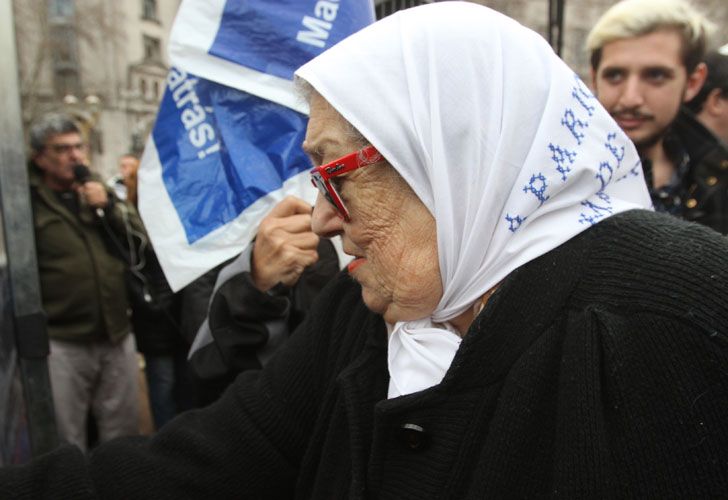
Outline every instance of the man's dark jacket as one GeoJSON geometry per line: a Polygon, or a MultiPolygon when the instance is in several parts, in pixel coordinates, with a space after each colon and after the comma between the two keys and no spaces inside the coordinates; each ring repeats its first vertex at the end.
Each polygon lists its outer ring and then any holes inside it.
{"type": "Polygon", "coordinates": [[[725,496],[728,482],[728,241],[709,229],[660,214],[636,210],[611,217],[508,275],[471,326],[442,382],[428,390],[387,400],[386,329],[381,317],[365,309],[359,286],[343,273],[324,290],[304,323],[261,372],[245,372],[213,406],[181,415],[150,439],[122,439],[100,446],[87,458],[74,448],[62,448],[25,467],[0,470],[0,498],[155,498],[345,499],[620,498],[704,498],[725,496]]]}
{"type": "Polygon", "coordinates": [[[728,145],[721,141],[710,131],[687,109],[682,109],[672,127],[672,133],[687,156],[689,168],[683,181],[684,191],[682,203],[684,207],[683,218],[694,221],[708,226],[723,234],[728,234],[728,145]]]}
{"type": "Polygon", "coordinates": [[[43,307],[47,316],[49,337],[57,340],[78,341],[105,338],[117,343],[130,332],[124,273],[125,263],[110,253],[109,244],[105,237],[104,223],[124,243],[125,219],[136,228],[141,226],[138,216],[132,208],[120,203],[115,204],[105,211],[103,221],[93,209],[80,202],[78,216],[72,213],[44,183],[40,169],[31,162],[29,166],[29,177],[34,229],[43,307]]]}

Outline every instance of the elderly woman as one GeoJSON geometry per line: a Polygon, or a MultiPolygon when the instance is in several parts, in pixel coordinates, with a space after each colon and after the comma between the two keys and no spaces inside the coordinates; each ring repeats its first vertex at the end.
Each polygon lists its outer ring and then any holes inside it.
{"type": "Polygon", "coordinates": [[[31,496],[43,490],[75,498],[387,498],[396,499],[533,497],[718,496],[728,489],[728,285],[728,244],[711,230],[647,211],[650,202],[634,148],[589,92],[540,37],[500,14],[473,4],[451,2],[409,9],[368,27],[302,67],[296,75],[309,87],[311,116],[304,146],[317,166],[311,176],[321,191],[314,210],[313,227],[322,236],[340,234],[353,262],[322,294],[306,321],[261,373],[245,373],[213,406],[177,417],[151,440],[121,440],[102,446],[87,458],[66,447],[28,466],[0,474],[0,498],[31,496]]]}

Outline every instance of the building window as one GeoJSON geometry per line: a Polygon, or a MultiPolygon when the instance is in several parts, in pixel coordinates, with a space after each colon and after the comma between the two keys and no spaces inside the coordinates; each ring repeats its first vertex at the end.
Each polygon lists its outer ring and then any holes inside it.
{"type": "Polygon", "coordinates": [[[160,99],[159,98],[159,81],[155,80],[153,82],[153,98],[156,100],[160,99]]]}
{"type": "Polygon", "coordinates": [[[385,0],[378,3],[375,7],[376,18],[381,19],[397,11],[425,4],[432,3],[432,0],[385,0]]]}
{"type": "Polygon", "coordinates": [[[140,80],[140,92],[143,99],[146,100],[147,98],[147,84],[146,79],[142,78],[140,80]]]}
{"type": "Polygon", "coordinates": [[[63,23],[51,25],[49,36],[51,51],[53,73],[55,92],[58,97],[63,97],[67,95],[79,95],[80,91],[80,78],[78,65],[76,31],[72,25],[63,23]]]}
{"type": "Polygon", "coordinates": [[[161,61],[161,44],[159,39],[151,37],[144,35],[143,38],[144,56],[145,60],[152,61],[161,61]]]}
{"type": "Polygon", "coordinates": [[[52,27],[49,35],[55,67],[61,67],[65,68],[69,66],[76,67],[77,63],[76,50],[76,34],[75,30],[72,26],[62,25],[52,27]]]}
{"type": "Polygon", "coordinates": [[[49,18],[53,20],[70,20],[74,14],[74,5],[73,0],[48,0],[48,10],[49,18]]]}
{"type": "Polygon", "coordinates": [[[54,85],[57,96],[62,97],[67,95],[78,96],[80,89],[80,82],[78,72],[72,69],[64,69],[54,71],[54,85]]]}
{"type": "Polygon", "coordinates": [[[157,21],[158,20],[157,13],[157,5],[156,0],[143,0],[142,11],[142,19],[157,21]]]}

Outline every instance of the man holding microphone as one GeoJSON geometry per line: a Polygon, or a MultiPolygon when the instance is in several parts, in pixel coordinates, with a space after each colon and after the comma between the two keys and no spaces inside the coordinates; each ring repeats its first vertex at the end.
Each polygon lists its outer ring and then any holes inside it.
{"type": "Polygon", "coordinates": [[[90,412],[97,422],[99,442],[119,436],[137,434],[139,426],[138,367],[135,345],[130,332],[124,274],[126,264],[109,252],[108,231],[116,233],[118,241],[125,242],[124,230],[129,226],[141,228],[140,221],[135,211],[121,202],[116,203],[104,185],[90,174],[86,166],[87,152],[80,130],[70,117],[60,114],[43,115],[30,128],[31,157],[29,176],[36,246],[43,307],[46,314],[50,345],[49,368],[57,421],[60,437],[84,449],[88,447],[87,418],[90,412]]]}

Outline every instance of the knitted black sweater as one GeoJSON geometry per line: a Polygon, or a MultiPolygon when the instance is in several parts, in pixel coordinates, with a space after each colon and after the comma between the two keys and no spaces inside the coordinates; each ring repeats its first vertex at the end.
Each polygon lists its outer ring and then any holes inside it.
{"type": "Polygon", "coordinates": [[[362,306],[359,287],[343,273],[322,294],[308,319],[261,373],[243,374],[213,406],[181,415],[151,439],[120,439],[103,445],[86,458],[73,448],[63,448],[26,466],[0,470],[0,498],[238,498],[393,499],[541,497],[585,498],[596,497],[706,498],[726,495],[728,487],[728,243],[709,229],[648,212],[635,211],[614,216],[509,275],[472,325],[442,383],[424,391],[387,401],[386,332],[381,319],[362,306]]]}

